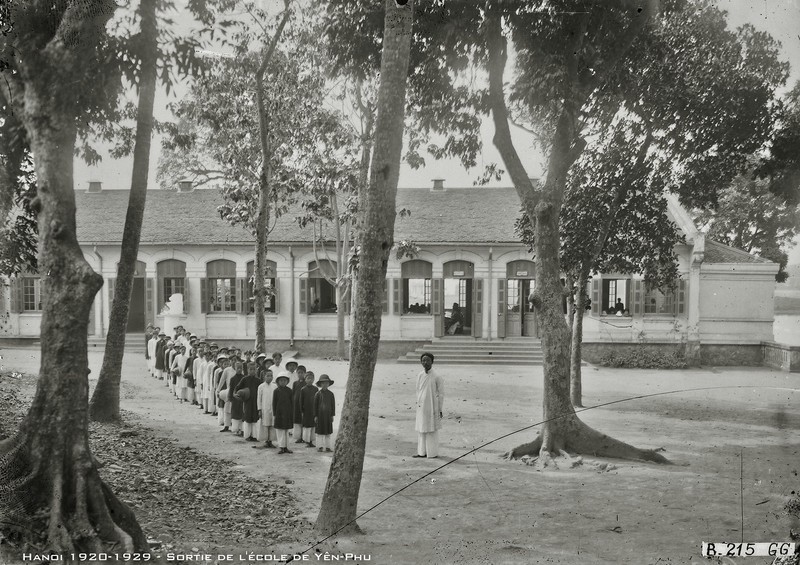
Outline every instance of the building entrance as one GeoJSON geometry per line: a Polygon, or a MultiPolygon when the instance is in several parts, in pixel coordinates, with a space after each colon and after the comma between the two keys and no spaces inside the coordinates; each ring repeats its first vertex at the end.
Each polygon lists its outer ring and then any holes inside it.
{"type": "Polygon", "coordinates": [[[499,337],[515,337],[524,336],[539,337],[538,327],[531,298],[535,287],[534,272],[534,262],[526,260],[520,260],[507,263],[507,278],[500,281],[500,298],[498,306],[498,331],[499,337]]]}

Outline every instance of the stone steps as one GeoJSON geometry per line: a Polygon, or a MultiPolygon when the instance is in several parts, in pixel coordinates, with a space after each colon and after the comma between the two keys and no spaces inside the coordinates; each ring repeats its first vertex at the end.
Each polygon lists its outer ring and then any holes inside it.
{"type": "Polygon", "coordinates": [[[426,352],[434,353],[436,364],[462,364],[523,365],[538,366],[542,365],[542,354],[540,340],[533,338],[509,338],[502,340],[485,341],[467,337],[448,337],[438,339],[398,358],[398,363],[419,363],[420,354],[426,352]]]}

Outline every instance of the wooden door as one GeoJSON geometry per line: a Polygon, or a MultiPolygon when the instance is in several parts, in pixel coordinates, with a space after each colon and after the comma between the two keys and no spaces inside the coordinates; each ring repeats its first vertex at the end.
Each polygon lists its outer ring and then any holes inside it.
{"type": "Polygon", "coordinates": [[[520,310],[522,305],[521,300],[522,281],[518,279],[508,279],[506,287],[506,299],[505,303],[506,315],[506,337],[517,337],[522,335],[522,320],[523,312],[520,310]]]}

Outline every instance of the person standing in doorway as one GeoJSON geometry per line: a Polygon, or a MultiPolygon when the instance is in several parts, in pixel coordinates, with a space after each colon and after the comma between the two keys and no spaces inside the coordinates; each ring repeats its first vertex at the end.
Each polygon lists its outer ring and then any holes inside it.
{"type": "Polygon", "coordinates": [[[441,427],[443,415],[444,387],[443,379],[432,367],[434,360],[434,354],[425,352],[421,355],[420,360],[423,369],[418,376],[416,389],[417,403],[415,428],[418,433],[418,440],[417,453],[413,457],[423,457],[434,458],[438,457],[438,431],[441,427]]]}

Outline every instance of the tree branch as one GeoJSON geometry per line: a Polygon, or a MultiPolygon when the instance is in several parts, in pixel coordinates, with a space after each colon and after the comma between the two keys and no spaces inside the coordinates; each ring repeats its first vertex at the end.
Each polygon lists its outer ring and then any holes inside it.
{"type": "Polygon", "coordinates": [[[603,80],[630,48],[635,39],[642,31],[647,24],[656,14],[658,10],[658,0],[644,0],[644,7],[638,2],[631,2],[631,15],[632,21],[626,30],[618,36],[619,39],[609,52],[603,59],[603,63],[592,74],[588,76],[589,69],[584,70],[581,76],[581,85],[585,96],[587,96],[600,85],[603,80]]]}
{"type": "Polygon", "coordinates": [[[503,82],[504,69],[507,61],[507,42],[502,32],[500,15],[487,3],[485,28],[488,57],[487,68],[489,75],[489,94],[488,98],[495,129],[493,141],[499,152],[520,198],[524,209],[534,211],[538,199],[535,188],[531,182],[511,139],[509,124],[509,114],[504,97],[503,82]]]}
{"type": "Polygon", "coordinates": [[[256,74],[257,82],[263,80],[264,74],[274,52],[277,46],[278,41],[291,14],[289,10],[291,0],[284,0],[284,14],[266,50],[256,74]]]}

